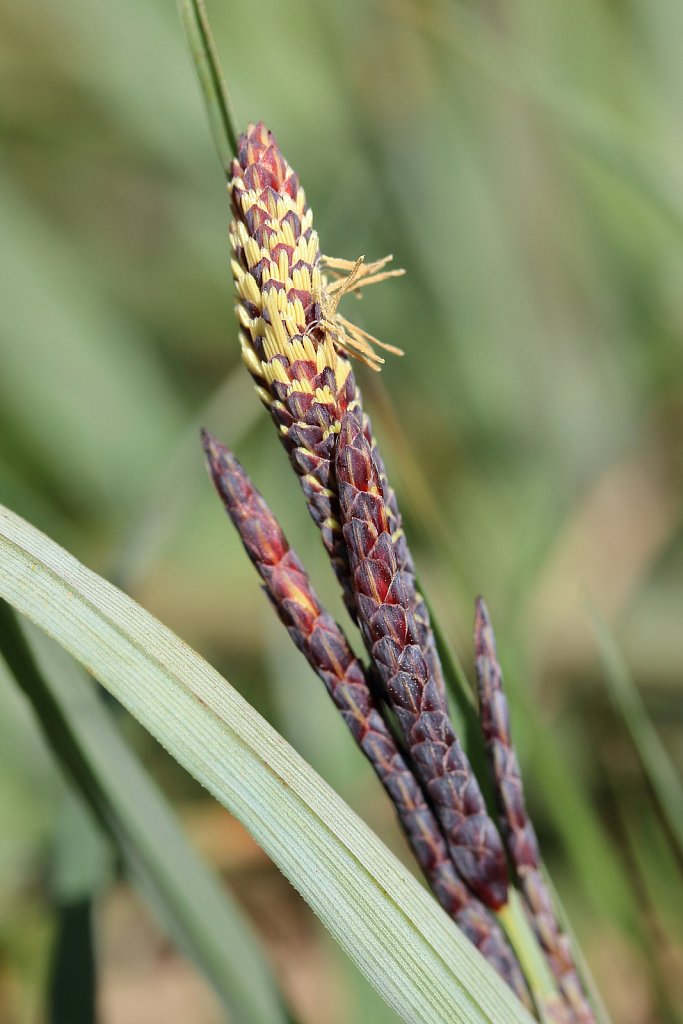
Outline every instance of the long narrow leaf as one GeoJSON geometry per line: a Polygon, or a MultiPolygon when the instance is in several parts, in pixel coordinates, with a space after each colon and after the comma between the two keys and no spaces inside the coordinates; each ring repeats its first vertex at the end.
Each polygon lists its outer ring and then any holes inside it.
{"type": "Polygon", "coordinates": [[[485,961],[462,936],[428,894],[349,808],[215,670],[144,610],[9,510],[0,506],[0,594],[76,656],[214,796],[242,821],[390,1005],[408,1022],[473,1024],[529,1022],[529,1016],[485,961]]]}
{"type": "Polygon", "coordinates": [[[178,942],[204,972],[237,1021],[247,1024],[282,1024],[287,1019],[276,994],[275,987],[243,915],[189,845],[163,797],[121,737],[85,674],[64,651],[32,628],[28,642],[8,606],[0,600],[0,646],[8,664],[30,700],[54,753],[117,845],[126,867],[178,942]]]}

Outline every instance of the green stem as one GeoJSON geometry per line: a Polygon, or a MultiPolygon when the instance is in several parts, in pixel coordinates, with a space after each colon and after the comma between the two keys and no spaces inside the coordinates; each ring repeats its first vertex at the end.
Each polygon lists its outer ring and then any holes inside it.
{"type": "Polygon", "coordinates": [[[515,951],[530,989],[540,1018],[543,1024],[554,1024],[555,1019],[551,1012],[562,1000],[554,979],[524,911],[521,899],[516,890],[511,887],[509,891],[509,901],[497,914],[498,919],[515,951]]]}
{"type": "Polygon", "coordinates": [[[229,179],[232,158],[237,154],[239,132],[228,87],[223,74],[213,36],[203,0],[178,0],[179,12],[204,101],[214,140],[225,176],[229,179]]]}

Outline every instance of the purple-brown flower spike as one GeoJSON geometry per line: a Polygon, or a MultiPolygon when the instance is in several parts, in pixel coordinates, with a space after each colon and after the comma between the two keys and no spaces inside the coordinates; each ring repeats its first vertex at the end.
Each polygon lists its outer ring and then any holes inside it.
{"type": "Polygon", "coordinates": [[[362,666],[353,654],[341,629],[322,608],[303,566],[288,543],[274,516],[234,455],[207,431],[201,433],[210,475],[275,608],[294,641],[325,686],[361,750],[365,754],[395,806],[401,824],[415,856],[438,901],[478,949],[488,959],[525,1005],[529,1006],[528,992],[518,963],[500,927],[489,911],[472,895],[454,870],[441,830],[419,786],[375,704],[362,666]]]}
{"type": "MultiPolygon", "coordinates": [[[[392,275],[384,269],[385,259],[372,264],[322,258],[311,211],[298,178],[282,154],[273,136],[260,122],[241,135],[238,155],[233,163],[230,187],[233,215],[230,233],[233,258],[231,264],[238,297],[237,311],[243,359],[256,384],[258,394],[271,415],[301,483],[310,513],[319,529],[341,586],[348,611],[356,617],[346,549],[341,533],[333,461],[337,435],[344,412],[354,410],[373,449],[384,486],[400,567],[414,574],[394,494],[390,488],[346,351],[357,350],[363,333],[341,318],[336,305],[345,291],[354,291],[392,275]],[[329,281],[323,272],[327,268],[337,280],[329,281]]],[[[432,673],[442,686],[441,671],[426,606],[413,587],[416,614],[432,673]]],[[[371,361],[371,349],[363,355],[371,361]]]]}
{"type": "Polygon", "coordinates": [[[368,442],[355,416],[348,412],[342,422],[338,444],[336,466],[344,538],[349,552],[359,623],[369,653],[381,676],[385,698],[394,712],[415,771],[440,822],[456,867],[469,887],[489,908],[500,909],[507,901],[507,865],[500,837],[487,812],[479,786],[449,719],[445,698],[429,671],[412,607],[413,577],[400,569],[391,533],[381,480],[368,442]]]}
{"type": "Polygon", "coordinates": [[[519,764],[511,738],[508,703],[503,688],[503,676],[497,657],[494,633],[484,600],[479,596],[475,608],[475,655],[480,707],[480,718],[498,805],[500,826],[508,853],[517,875],[532,924],[562,993],[578,1024],[594,1024],[595,1018],[580,980],[573,958],[569,938],[563,933],[553,906],[551,895],[542,873],[537,837],[526,808],[519,764]]]}

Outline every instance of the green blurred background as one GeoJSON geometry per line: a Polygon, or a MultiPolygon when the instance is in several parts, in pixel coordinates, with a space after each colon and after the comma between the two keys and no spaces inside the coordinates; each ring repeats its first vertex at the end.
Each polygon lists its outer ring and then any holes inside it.
{"type": "MultiPolygon", "coordinates": [[[[392,253],[408,275],[347,304],[346,315],[407,352],[376,377],[361,367],[358,374],[401,502],[422,579],[449,637],[469,672],[473,596],[484,593],[497,626],[530,802],[550,869],[610,1009],[622,1024],[674,1021],[683,998],[683,892],[680,869],[621,718],[611,706],[592,627],[591,599],[615,634],[662,741],[680,772],[683,767],[683,455],[683,7],[675,0],[414,0],[332,3],[226,0],[208,5],[240,123],[265,119],[304,183],[326,254],[351,258],[392,253]]],[[[334,612],[343,615],[333,581],[282,450],[239,362],[228,259],[226,191],[172,0],[6,2],[0,8],[0,498],[133,596],[211,660],[398,852],[403,852],[389,806],[318,684],[279,628],[204,474],[197,432],[204,423],[235,449],[281,519],[334,612]]],[[[23,1024],[40,1018],[54,932],[55,854],[71,810],[63,782],[11,680],[0,677],[0,1023],[23,1024]]],[[[122,726],[178,808],[193,838],[249,910],[303,1024],[395,1021],[237,824],[208,800],[142,731],[124,719],[122,726]]],[[[224,1020],[205,982],[180,956],[124,882],[111,875],[96,904],[103,1024],[224,1020]]]]}

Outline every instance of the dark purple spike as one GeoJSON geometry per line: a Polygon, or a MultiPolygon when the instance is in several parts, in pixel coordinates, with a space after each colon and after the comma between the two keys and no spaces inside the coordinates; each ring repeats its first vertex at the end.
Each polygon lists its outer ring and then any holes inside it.
{"type": "Polygon", "coordinates": [[[403,739],[420,782],[429,799],[442,826],[452,858],[472,891],[492,909],[500,909],[507,901],[507,867],[501,839],[487,812],[479,787],[466,756],[456,738],[448,713],[441,682],[433,675],[431,653],[413,613],[417,600],[413,577],[400,569],[389,527],[389,513],[384,499],[380,474],[368,440],[356,417],[347,414],[342,421],[335,464],[340,496],[340,509],[352,574],[359,624],[369,653],[381,677],[384,697],[397,716],[403,739]],[[359,520],[367,525],[370,534],[380,526],[377,542],[368,552],[366,544],[354,545],[355,536],[363,535],[358,528],[345,529],[359,520]],[[397,607],[406,613],[406,634],[393,629],[397,607]]]}
{"type": "Polygon", "coordinates": [[[353,653],[340,627],[323,609],[297,556],[293,552],[274,516],[233,454],[205,430],[202,439],[210,473],[218,493],[244,542],[246,524],[258,520],[262,529],[250,532],[246,550],[261,577],[267,593],[292,638],[317,673],[396,807],[398,818],[415,855],[437,899],[479,950],[486,950],[486,956],[526,1007],[530,1007],[529,994],[519,964],[493,915],[469,892],[451,862],[443,835],[415,777],[377,707],[365,671],[353,653]],[[267,563],[252,540],[256,536],[270,537],[267,563]],[[273,547],[282,552],[277,566],[270,561],[273,547]]]}
{"type": "Polygon", "coordinates": [[[480,596],[475,603],[474,642],[481,722],[498,808],[500,825],[506,847],[519,881],[529,916],[562,993],[578,1024],[594,1024],[595,1018],[578,973],[568,937],[563,931],[553,907],[552,899],[541,869],[537,838],[526,808],[520,768],[511,738],[509,710],[503,687],[503,676],[497,656],[494,633],[485,603],[480,596]]]}

